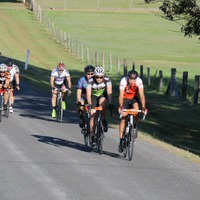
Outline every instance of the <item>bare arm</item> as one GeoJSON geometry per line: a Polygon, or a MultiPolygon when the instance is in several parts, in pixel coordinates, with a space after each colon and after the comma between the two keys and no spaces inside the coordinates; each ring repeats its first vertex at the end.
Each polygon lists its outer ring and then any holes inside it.
{"type": "Polygon", "coordinates": [[[92,104],[91,91],[91,87],[90,86],[88,87],[87,85],[86,91],[88,104],[92,104]]]}
{"type": "Polygon", "coordinates": [[[145,108],[145,101],[144,88],[139,88],[139,93],[142,106],[142,108],[145,108]]]}
{"type": "Polygon", "coordinates": [[[71,81],[71,77],[69,76],[67,77],[66,78],[66,79],[68,83],[68,88],[70,88],[71,90],[72,85],[71,81]]]}
{"type": "Polygon", "coordinates": [[[81,101],[81,97],[82,89],[77,89],[77,102],[80,102],[81,101]]]}
{"type": "Polygon", "coordinates": [[[107,86],[107,91],[109,103],[112,104],[112,85],[108,85],[110,86],[107,86]]]}
{"type": "Polygon", "coordinates": [[[50,78],[50,85],[52,89],[54,86],[54,82],[55,78],[56,77],[52,76],[50,78]]]}
{"type": "Polygon", "coordinates": [[[118,104],[119,102],[119,107],[122,107],[123,105],[124,89],[120,89],[119,93],[118,104]]]}

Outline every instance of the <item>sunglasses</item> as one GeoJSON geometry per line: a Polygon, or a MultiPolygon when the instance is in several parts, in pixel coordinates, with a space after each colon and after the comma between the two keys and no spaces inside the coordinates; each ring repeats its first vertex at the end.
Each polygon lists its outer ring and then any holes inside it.
{"type": "Polygon", "coordinates": [[[0,71],[0,73],[5,73],[5,71],[0,71]]]}
{"type": "Polygon", "coordinates": [[[88,73],[85,75],[93,75],[95,73],[88,73]]]}
{"type": "Polygon", "coordinates": [[[103,79],[103,76],[99,77],[99,76],[94,77],[97,79],[103,79]]]}

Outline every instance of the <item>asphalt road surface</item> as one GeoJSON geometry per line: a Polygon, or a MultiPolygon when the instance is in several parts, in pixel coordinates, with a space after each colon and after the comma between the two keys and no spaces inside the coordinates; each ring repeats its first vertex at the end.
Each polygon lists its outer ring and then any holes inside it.
{"type": "Polygon", "coordinates": [[[105,136],[103,155],[99,155],[93,149],[83,146],[83,136],[81,135],[76,113],[69,110],[65,111],[64,123],[57,123],[51,116],[51,101],[50,96],[44,95],[38,90],[33,90],[27,83],[16,96],[14,111],[7,120],[5,116],[0,124],[0,200],[148,200],[198,200],[200,197],[200,167],[187,160],[178,157],[166,151],[144,141],[138,140],[135,146],[135,150],[133,160],[129,161],[121,157],[117,150],[118,142],[118,131],[110,128],[108,132],[105,136]]]}

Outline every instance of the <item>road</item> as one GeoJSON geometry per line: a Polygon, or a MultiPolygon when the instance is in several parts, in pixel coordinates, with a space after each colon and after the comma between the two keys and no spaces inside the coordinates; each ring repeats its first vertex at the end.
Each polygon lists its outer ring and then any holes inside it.
{"type": "Polygon", "coordinates": [[[15,110],[8,119],[4,118],[0,125],[0,199],[5,200],[96,200],[180,200],[197,200],[200,196],[200,167],[192,162],[176,156],[166,151],[144,141],[138,140],[136,144],[133,161],[128,161],[121,157],[117,150],[118,140],[118,131],[110,128],[108,133],[105,135],[103,156],[90,149],[83,145],[83,136],[81,135],[76,113],[68,110],[65,113],[64,123],[58,123],[50,117],[51,112],[50,99],[49,95],[43,95],[41,91],[31,89],[30,85],[22,86],[21,92],[16,95],[15,110]]]}

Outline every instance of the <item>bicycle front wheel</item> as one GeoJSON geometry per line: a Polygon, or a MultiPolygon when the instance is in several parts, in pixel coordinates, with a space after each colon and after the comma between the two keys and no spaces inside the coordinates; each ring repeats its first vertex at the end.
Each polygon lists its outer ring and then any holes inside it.
{"type": "Polygon", "coordinates": [[[134,136],[133,138],[134,133],[134,129],[131,127],[129,131],[128,138],[127,146],[128,152],[128,157],[129,161],[131,161],[133,156],[134,142],[134,136]]]}
{"type": "Polygon", "coordinates": [[[3,98],[1,94],[0,97],[0,122],[2,122],[2,118],[3,106],[3,98]]]}
{"type": "Polygon", "coordinates": [[[56,108],[57,111],[57,115],[56,113],[57,120],[58,122],[62,122],[63,120],[63,113],[62,102],[62,98],[58,98],[57,105],[57,110],[56,108]]]}
{"type": "Polygon", "coordinates": [[[98,122],[97,125],[97,137],[96,141],[97,151],[98,152],[101,154],[103,153],[103,135],[104,135],[103,131],[102,122],[98,122]]]}
{"type": "Polygon", "coordinates": [[[86,118],[84,130],[84,140],[85,146],[89,146],[90,144],[90,120],[87,118],[86,118]]]}

